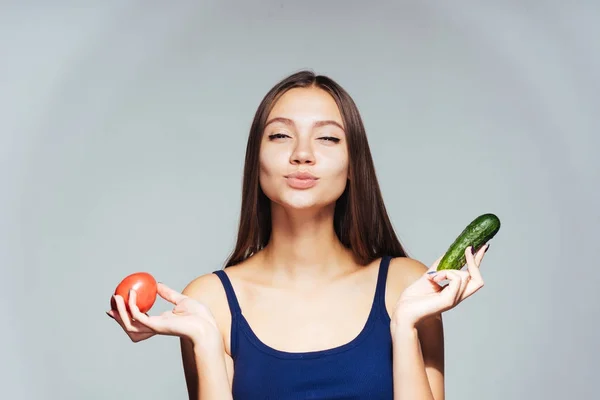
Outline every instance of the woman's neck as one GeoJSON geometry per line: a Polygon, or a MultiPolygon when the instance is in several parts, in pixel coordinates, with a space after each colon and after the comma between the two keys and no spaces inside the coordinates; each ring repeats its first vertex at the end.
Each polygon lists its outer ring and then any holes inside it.
{"type": "Polygon", "coordinates": [[[293,281],[295,285],[305,283],[309,285],[331,279],[355,269],[356,265],[353,260],[351,251],[343,246],[336,235],[333,224],[333,208],[316,211],[298,211],[290,212],[279,207],[273,207],[271,216],[272,222],[272,229],[269,243],[262,252],[262,263],[263,267],[271,270],[273,280],[282,283],[289,283],[293,281]]]}

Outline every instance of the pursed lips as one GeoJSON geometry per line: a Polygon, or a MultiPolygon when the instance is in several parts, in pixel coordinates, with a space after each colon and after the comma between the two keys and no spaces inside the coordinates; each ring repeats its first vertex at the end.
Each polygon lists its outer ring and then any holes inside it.
{"type": "Polygon", "coordinates": [[[318,178],[311,174],[307,172],[295,172],[285,176],[287,178],[302,180],[317,180],[318,178]]]}
{"type": "Polygon", "coordinates": [[[285,176],[287,180],[289,186],[296,189],[307,189],[313,187],[316,183],[319,178],[318,178],[311,174],[307,172],[295,172],[285,176]]]}

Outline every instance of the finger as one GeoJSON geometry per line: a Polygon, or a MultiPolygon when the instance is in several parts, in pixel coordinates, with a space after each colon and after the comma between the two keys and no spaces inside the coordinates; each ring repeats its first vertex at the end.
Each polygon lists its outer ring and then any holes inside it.
{"type": "Polygon", "coordinates": [[[137,322],[153,331],[154,331],[153,326],[153,322],[152,318],[145,313],[141,313],[141,312],[135,301],[137,297],[137,293],[135,290],[131,289],[129,293],[129,306],[132,316],[137,322]]]}
{"type": "Polygon", "coordinates": [[[434,262],[427,270],[424,274],[425,279],[426,278],[430,278],[436,274],[437,272],[437,268],[443,256],[439,256],[434,262]]]}
{"type": "Polygon", "coordinates": [[[127,332],[138,332],[137,328],[134,326],[128,311],[126,307],[125,302],[122,296],[118,295],[114,295],[115,303],[116,303],[120,319],[121,319],[122,325],[127,332]]]}
{"type": "Polygon", "coordinates": [[[450,282],[454,281],[458,282],[458,288],[455,294],[454,302],[457,303],[459,302],[466,287],[470,279],[470,275],[467,271],[457,270],[449,270],[447,275],[450,282]]]}
{"type": "Polygon", "coordinates": [[[455,270],[450,269],[444,270],[439,271],[434,274],[429,275],[430,279],[437,283],[447,280],[456,279],[465,279],[469,274],[469,272],[460,270],[455,270]]]}
{"type": "Polygon", "coordinates": [[[132,316],[133,321],[138,321],[138,318],[141,313],[138,306],[137,305],[137,291],[134,289],[130,289],[129,292],[129,301],[128,305],[131,317],[132,316]]]}
{"type": "Polygon", "coordinates": [[[483,281],[479,281],[471,279],[471,280],[467,285],[464,291],[461,296],[461,301],[471,296],[483,287],[484,285],[483,281]]]}
{"type": "MultiPolygon", "coordinates": [[[[142,313],[136,303],[132,303],[130,307],[132,315],[140,326],[139,332],[143,332],[155,334],[158,333],[164,333],[165,329],[164,328],[165,317],[171,315],[172,317],[172,312],[166,311],[160,315],[162,317],[156,317],[150,316],[146,313],[142,313]]],[[[134,298],[137,294],[134,290],[130,290],[130,299],[132,295],[134,298]]]]}
{"type": "Polygon", "coordinates": [[[481,259],[480,254],[484,253],[482,252],[483,248],[482,248],[478,251],[476,255],[473,254],[473,248],[474,247],[470,246],[465,250],[465,256],[468,269],[474,267],[478,269],[478,268],[480,264],[477,260],[477,258],[481,259]]]}
{"type": "Polygon", "coordinates": [[[456,304],[458,295],[460,290],[461,280],[452,274],[449,274],[450,282],[444,288],[440,293],[440,299],[441,305],[443,310],[447,310],[451,308],[456,304]]]}
{"type": "MultiPolygon", "coordinates": [[[[139,324],[138,322],[132,321],[131,325],[135,328],[135,331],[131,331],[127,328],[122,320],[118,311],[110,309],[112,310],[106,312],[109,317],[113,318],[126,333],[133,342],[137,342],[148,338],[154,335],[154,331],[153,331],[146,327],[139,324]]],[[[118,304],[116,300],[115,299],[115,304],[118,304]]]]}
{"type": "Polygon", "coordinates": [[[117,311],[112,309],[106,312],[108,316],[114,320],[115,320],[115,322],[119,324],[119,326],[123,329],[125,329],[125,327],[117,311]]]}
{"type": "Polygon", "coordinates": [[[132,342],[136,343],[147,339],[155,335],[157,333],[151,332],[147,333],[134,333],[128,334],[128,335],[132,342]]]}
{"type": "Polygon", "coordinates": [[[153,332],[145,328],[146,330],[140,328],[134,320],[131,325],[137,328],[138,332],[129,332],[125,326],[118,313],[112,310],[106,312],[108,316],[115,320],[119,325],[133,341],[136,341],[135,337],[136,335],[140,336],[147,336],[148,334],[153,332]]]}
{"type": "MultiPolygon", "coordinates": [[[[458,303],[461,299],[463,294],[467,287],[470,277],[467,271],[453,270],[443,270],[431,278],[432,281],[443,287],[443,291],[450,290],[453,294],[454,298],[452,300],[453,303],[458,303]],[[441,283],[445,281],[449,282],[446,286],[441,283]]],[[[449,292],[444,295],[449,297],[449,292]]]]}
{"type": "Polygon", "coordinates": [[[460,275],[461,283],[460,281],[460,286],[456,299],[456,303],[458,303],[463,300],[463,295],[471,279],[471,277],[469,273],[465,271],[463,272],[465,273],[460,275]]]}
{"type": "MultiPolygon", "coordinates": [[[[483,286],[483,278],[480,271],[479,264],[469,250],[467,256],[466,254],[467,268],[468,272],[471,276],[471,280],[469,283],[470,287],[478,289],[483,286]]],[[[481,249],[478,255],[485,252],[485,249],[481,249]]]]}
{"type": "Polygon", "coordinates": [[[157,292],[159,296],[168,301],[176,305],[186,298],[186,296],[176,291],[161,283],[157,283],[157,292]]]}
{"type": "Polygon", "coordinates": [[[489,244],[486,244],[480,248],[475,257],[475,262],[478,267],[481,265],[481,262],[483,258],[489,247],[489,244]]]}

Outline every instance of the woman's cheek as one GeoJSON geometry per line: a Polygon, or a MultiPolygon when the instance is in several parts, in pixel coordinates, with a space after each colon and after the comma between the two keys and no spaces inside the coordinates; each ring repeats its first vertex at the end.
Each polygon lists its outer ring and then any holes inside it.
{"type": "Polygon", "coordinates": [[[261,156],[259,164],[259,183],[262,190],[269,198],[273,199],[277,191],[277,179],[286,174],[281,171],[282,167],[278,165],[276,158],[275,160],[276,154],[263,153],[261,156]]]}
{"type": "Polygon", "coordinates": [[[346,162],[338,160],[334,163],[330,164],[326,169],[325,177],[327,182],[324,188],[331,196],[336,198],[342,194],[346,187],[348,178],[348,168],[346,162]]]}
{"type": "Polygon", "coordinates": [[[322,157],[322,165],[321,169],[325,171],[332,179],[336,180],[340,179],[344,182],[348,176],[348,160],[346,152],[341,152],[337,154],[329,154],[328,157],[322,157]]]}

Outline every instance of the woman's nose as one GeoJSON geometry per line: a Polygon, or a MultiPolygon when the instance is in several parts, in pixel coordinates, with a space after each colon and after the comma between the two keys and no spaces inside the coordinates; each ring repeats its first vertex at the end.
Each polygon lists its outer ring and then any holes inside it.
{"type": "Polygon", "coordinates": [[[311,148],[309,143],[305,143],[299,142],[291,155],[290,160],[291,164],[314,164],[315,160],[314,154],[311,148]]]}

